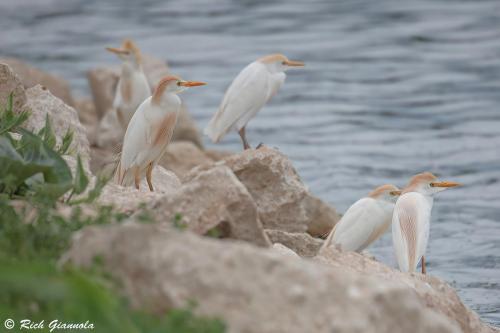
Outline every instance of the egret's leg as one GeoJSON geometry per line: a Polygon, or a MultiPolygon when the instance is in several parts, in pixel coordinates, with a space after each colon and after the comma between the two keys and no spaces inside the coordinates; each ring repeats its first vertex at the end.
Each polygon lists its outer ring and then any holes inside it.
{"type": "Polygon", "coordinates": [[[242,140],[243,144],[244,150],[249,149],[251,148],[246,138],[245,127],[242,127],[238,132],[242,140]]]}
{"type": "Polygon", "coordinates": [[[149,188],[151,192],[155,192],[154,191],[152,183],[152,175],[153,165],[154,164],[150,163],[147,168],[147,170],[146,177],[149,188]]]}
{"type": "Polygon", "coordinates": [[[259,149],[265,146],[264,145],[262,142],[258,144],[256,148],[257,149],[259,149]]]}
{"type": "Polygon", "coordinates": [[[140,170],[137,166],[134,170],[134,174],[135,186],[138,191],[140,188],[140,170]]]}
{"type": "Polygon", "coordinates": [[[422,256],[421,265],[422,270],[422,274],[426,274],[426,271],[425,258],[426,257],[422,256]]]}

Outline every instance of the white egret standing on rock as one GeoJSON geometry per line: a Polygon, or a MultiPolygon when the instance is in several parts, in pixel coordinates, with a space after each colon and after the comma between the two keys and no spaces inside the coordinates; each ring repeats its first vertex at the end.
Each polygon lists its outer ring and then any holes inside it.
{"type": "Polygon", "coordinates": [[[360,252],[380,237],[387,229],[391,222],[394,207],[397,197],[402,193],[395,185],[384,185],[375,189],[367,196],[355,202],[346,212],[338,223],[334,227],[323,244],[321,250],[331,246],[337,246],[343,250],[360,252]]]}
{"type": "Polygon", "coordinates": [[[422,273],[426,274],[425,259],[425,253],[429,236],[431,211],[433,204],[433,194],[461,184],[453,182],[439,182],[436,177],[432,173],[426,172],[413,176],[409,184],[403,191],[396,203],[392,220],[392,231],[394,248],[400,270],[404,272],[415,272],[421,258],[422,273]]]}
{"type": "Polygon", "coordinates": [[[250,146],[246,138],[245,129],[246,125],[275,94],[284,82],[286,77],[285,71],[291,67],[304,66],[303,62],[290,60],[282,54],[271,54],[263,57],[245,67],[232,82],[225,94],[219,109],[210,121],[204,132],[215,143],[217,142],[232,129],[236,129],[241,137],[244,149],[249,149],[250,146]]]}
{"type": "Polygon", "coordinates": [[[140,51],[131,40],[125,40],[120,48],[113,48],[111,47],[105,48],[110,52],[114,53],[123,61],[119,81],[117,85],[113,106],[116,110],[118,119],[124,130],[125,131],[130,120],[140,104],[151,95],[151,89],[142,68],[142,63],[140,51]]]}
{"type": "Polygon", "coordinates": [[[131,186],[133,183],[138,190],[140,181],[145,175],[147,180],[150,191],[154,191],[151,178],[153,168],[162,156],[166,147],[170,141],[176,124],[179,111],[181,107],[181,100],[177,94],[189,87],[205,85],[203,82],[185,81],[176,76],[169,75],[165,77],[159,82],[155,91],[152,96],[147,98],[137,109],[128,125],[123,142],[123,147],[120,159],[115,175],[115,179],[117,183],[125,186],[131,186]]]}

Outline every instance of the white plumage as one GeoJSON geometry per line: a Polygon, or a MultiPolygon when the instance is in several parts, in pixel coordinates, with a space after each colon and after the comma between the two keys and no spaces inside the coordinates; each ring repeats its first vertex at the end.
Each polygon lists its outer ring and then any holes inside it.
{"type": "Polygon", "coordinates": [[[433,195],[438,192],[450,187],[458,186],[458,183],[450,182],[438,182],[436,177],[432,174],[427,172],[414,176],[397,201],[394,210],[392,221],[392,228],[393,244],[399,267],[402,272],[415,272],[419,262],[422,261],[422,273],[426,274],[425,261],[425,255],[429,237],[431,212],[433,204],[433,195]]]}
{"type": "Polygon", "coordinates": [[[400,192],[394,185],[383,185],[374,190],[368,197],[364,197],[353,204],[345,213],[340,220],[335,226],[322,246],[322,250],[330,246],[334,246],[346,251],[353,251],[360,252],[370,245],[382,235],[388,228],[391,222],[392,215],[395,201],[400,192]]]}
{"type": "Polygon", "coordinates": [[[242,138],[243,144],[245,149],[250,148],[245,135],[245,127],[247,124],[278,91],[281,86],[284,82],[286,77],[285,70],[291,66],[303,66],[303,63],[289,60],[284,56],[280,54],[275,54],[261,58],[245,67],[232,82],[226,92],[218,110],[205,129],[204,132],[213,142],[217,142],[232,129],[237,130],[242,138]]]}
{"type": "Polygon", "coordinates": [[[140,180],[146,176],[150,190],[153,191],[151,176],[152,170],[162,156],[173,134],[177,119],[181,106],[181,99],[176,95],[187,87],[203,85],[205,83],[184,81],[177,77],[173,76],[167,76],[161,80],[157,87],[153,96],[149,97],[142,103],[134,114],[128,125],[124,138],[122,151],[119,164],[115,174],[115,181],[121,185],[128,186],[135,184],[138,189],[140,180]]]}
{"type": "Polygon", "coordinates": [[[124,130],[126,130],[127,126],[138,107],[143,101],[151,95],[151,89],[142,68],[140,51],[131,40],[125,40],[121,48],[107,48],[107,50],[116,54],[123,60],[121,74],[116,89],[115,96],[112,107],[116,110],[118,119],[124,130]]]}

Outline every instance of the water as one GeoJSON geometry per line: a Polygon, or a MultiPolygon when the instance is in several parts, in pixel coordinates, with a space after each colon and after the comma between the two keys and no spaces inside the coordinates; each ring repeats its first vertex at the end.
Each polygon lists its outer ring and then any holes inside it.
{"type": "MultiPolygon", "coordinates": [[[[116,45],[125,37],[133,37],[145,52],[168,60],[174,72],[187,79],[206,81],[208,86],[191,90],[183,96],[200,126],[204,126],[215,111],[228,84],[246,64],[265,54],[279,52],[308,63],[304,69],[291,71],[282,90],[248,127],[248,137],[253,145],[263,142],[276,147],[291,157],[310,190],[342,211],[377,185],[385,183],[405,184],[409,176],[427,169],[449,180],[463,182],[466,186],[438,194],[435,203],[427,258],[429,273],[443,278],[456,287],[464,301],[490,323],[500,324],[500,1],[368,1],[221,1],[195,0],[187,1],[19,0],[0,0],[0,54],[18,57],[63,76],[71,82],[77,95],[89,95],[84,71],[97,65],[118,63],[114,56],[103,51],[105,46],[116,45]]],[[[396,265],[388,233],[371,250],[376,256],[391,265],[396,265]]],[[[230,134],[217,148],[241,150],[238,135],[230,134]]]]}

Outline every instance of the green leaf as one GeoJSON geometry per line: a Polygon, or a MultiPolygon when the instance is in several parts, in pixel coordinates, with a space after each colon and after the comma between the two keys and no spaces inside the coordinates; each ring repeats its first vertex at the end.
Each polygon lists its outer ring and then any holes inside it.
{"type": "Polygon", "coordinates": [[[73,140],[73,136],[74,134],[72,130],[68,129],[63,138],[62,139],[62,143],[60,148],[59,146],[58,153],[62,155],[68,154],[67,153],[71,144],[73,140]]]}
{"type": "Polygon", "coordinates": [[[11,93],[8,98],[7,104],[5,108],[0,112],[0,136],[8,132],[13,132],[28,119],[29,115],[29,111],[25,111],[18,113],[13,113],[13,94],[11,93]]]}
{"type": "Polygon", "coordinates": [[[0,138],[0,179],[0,183],[5,183],[5,180],[13,177],[7,189],[11,192],[24,183],[29,184],[33,190],[39,194],[54,198],[58,198],[72,187],[72,177],[71,172],[65,161],[43,141],[38,137],[25,129],[18,129],[23,136],[14,147],[13,141],[4,136],[0,138]]]}
{"type": "Polygon", "coordinates": [[[52,128],[51,122],[48,114],[46,114],[45,125],[39,132],[39,136],[42,136],[43,140],[47,145],[49,148],[53,149],[55,146],[56,142],[56,138],[52,128]]]}
{"type": "Polygon", "coordinates": [[[75,194],[79,194],[84,192],[87,187],[89,182],[88,178],[85,173],[85,171],[83,167],[80,155],[78,155],[77,160],[77,164],[75,172],[73,187],[73,190],[75,194]]]}

